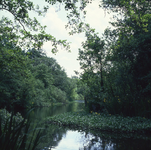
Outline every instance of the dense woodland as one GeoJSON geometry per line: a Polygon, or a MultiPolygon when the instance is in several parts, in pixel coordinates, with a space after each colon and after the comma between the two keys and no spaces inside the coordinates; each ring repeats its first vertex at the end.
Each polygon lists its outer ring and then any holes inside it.
{"type": "Polygon", "coordinates": [[[41,135],[41,130],[36,130],[37,126],[34,127],[32,136],[28,136],[32,127],[29,119],[24,118],[17,112],[15,117],[13,110],[17,111],[38,106],[48,106],[53,103],[60,103],[64,104],[77,99],[85,99],[85,112],[78,115],[78,113],[63,114],[56,117],[56,121],[50,120],[60,125],[60,121],[65,124],[74,125],[84,129],[89,128],[112,131],[118,131],[134,133],[136,130],[146,133],[151,131],[149,119],[144,118],[151,118],[151,4],[150,0],[102,0],[98,1],[98,7],[103,8],[105,13],[114,13],[114,20],[111,24],[113,28],[106,28],[103,34],[100,36],[95,29],[85,22],[86,13],[85,9],[88,4],[93,3],[93,0],[42,0],[45,5],[43,9],[38,6],[31,0],[0,0],[0,11],[1,15],[0,26],[0,145],[3,150],[14,149],[35,149],[39,142],[41,135]],[[56,5],[60,9],[62,5],[67,13],[68,22],[65,28],[70,29],[69,35],[72,35],[84,32],[87,40],[82,42],[82,49],[79,45],[79,54],[78,58],[83,73],[78,73],[78,77],[69,78],[65,71],[55,59],[47,57],[42,47],[43,43],[51,40],[53,48],[50,51],[57,54],[58,46],[70,51],[70,46],[67,40],[58,40],[53,36],[45,31],[46,27],[41,25],[36,18],[30,17],[30,11],[40,16],[44,16],[51,5],[56,5]],[[5,16],[6,11],[11,16],[5,16]],[[11,115],[8,111],[12,111],[11,115]],[[127,118],[124,116],[132,116],[127,118]],[[65,120],[62,115],[66,118],[65,120]]]}
{"type": "Polygon", "coordinates": [[[76,84],[79,79],[67,77],[65,70],[57,63],[55,59],[47,57],[42,50],[38,50],[32,49],[25,52],[19,49],[18,50],[9,48],[11,49],[5,50],[7,49],[2,49],[1,54],[1,71],[0,69],[1,85],[0,93],[1,95],[0,100],[1,108],[5,107],[10,110],[12,108],[19,109],[26,108],[30,108],[36,106],[47,106],[51,103],[66,103],[80,98],[76,91],[77,91],[77,86],[76,84]]]}
{"type": "Polygon", "coordinates": [[[83,82],[86,86],[85,100],[88,106],[89,110],[105,112],[113,114],[118,114],[126,116],[145,116],[150,117],[151,113],[151,2],[147,0],[128,0],[112,1],[103,1],[102,7],[119,14],[115,16],[115,22],[111,22],[114,29],[107,28],[102,36],[103,37],[99,37],[95,30],[87,26],[86,34],[87,40],[82,43],[83,49],[79,49],[79,58],[81,67],[84,71],[81,77],[83,82]]]}
{"type": "Polygon", "coordinates": [[[84,9],[89,1],[82,0],[78,3],[76,0],[72,1],[69,0],[61,1],[56,0],[46,1],[46,7],[42,10],[35,6],[33,2],[25,0],[17,1],[19,0],[0,0],[0,12],[7,11],[14,16],[13,20],[5,17],[4,15],[0,22],[0,104],[0,108],[5,108],[9,109],[14,108],[29,108],[33,106],[40,106],[46,103],[57,102],[65,103],[76,99],[80,99],[84,97],[87,110],[115,114],[120,114],[126,116],[145,116],[149,117],[151,113],[151,9],[151,2],[148,0],[102,0],[99,5],[107,12],[115,12],[115,21],[111,23],[114,29],[107,28],[102,36],[100,38],[95,29],[93,29],[80,18],[86,16],[84,9]],[[65,40],[56,40],[53,36],[46,33],[44,27],[40,25],[36,18],[31,19],[29,15],[29,11],[33,11],[40,15],[44,15],[47,11],[50,5],[58,4],[57,3],[64,4],[65,10],[69,12],[67,17],[69,20],[67,27],[71,28],[71,32],[69,34],[84,32],[87,40],[82,43],[82,47],[79,51],[79,55],[78,59],[84,72],[79,75],[79,79],[67,77],[64,69],[57,63],[55,59],[47,57],[41,48],[44,42],[48,41],[52,41],[53,47],[52,52],[58,52],[57,46],[60,45],[69,51],[69,43],[65,40]]]}

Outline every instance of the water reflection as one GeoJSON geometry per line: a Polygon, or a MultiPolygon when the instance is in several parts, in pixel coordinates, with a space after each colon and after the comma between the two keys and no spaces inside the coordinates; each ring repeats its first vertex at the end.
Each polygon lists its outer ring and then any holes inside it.
{"type": "Polygon", "coordinates": [[[90,133],[86,135],[86,133],[84,132],[73,131],[69,130],[68,132],[67,130],[66,136],[62,138],[62,139],[57,147],[53,148],[54,147],[50,147],[47,149],[56,150],[104,150],[102,149],[114,150],[113,145],[114,144],[106,144],[105,147],[103,145],[105,144],[103,144],[101,139],[100,138],[96,138],[94,135],[90,134],[90,133]]]}
{"type": "MultiPolygon", "coordinates": [[[[96,133],[95,135],[90,132],[74,130],[59,128],[58,131],[54,132],[50,131],[49,136],[51,135],[52,136],[48,138],[48,137],[43,139],[42,143],[44,144],[43,147],[39,150],[151,150],[151,145],[150,140],[129,138],[125,138],[121,135],[122,136],[118,135],[112,134],[110,134],[111,136],[107,136],[109,135],[109,132],[106,137],[105,135],[104,137],[105,133],[96,133]],[[114,136],[114,135],[115,135],[115,139],[114,136]],[[47,143],[46,141],[47,138],[47,143]],[[44,143],[43,142],[45,142],[45,145],[44,143]]],[[[47,134],[49,133],[44,133],[47,134]]]]}
{"type": "MultiPolygon", "coordinates": [[[[55,125],[49,124],[45,122],[39,125],[43,125],[42,135],[43,135],[40,142],[36,150],[151,150],[151,140],[145,138],[148,138],[146,137],[141,137],[141,135],[135,134],[137,135],[132,134],[128,134],[122,135],[124,134],[107,133],[103,132],[85,131],[80,131],[72,129],[67,128],[63,128],[55,125]]],[[[42,108],[33,110],[30,117],[33,123],[33,127],[38,123],[43,122],[43,119],[49,116],[55,115],[66,112],[72,111],[76,111],[80,109],[82,109],[83,106],[79,103],[75,103],[75,104],[66,105],[62,106],[55,106],[47,108],[42,108]]]]}
{"type": "Polygon", "coordinates": [[[51,116],[56,115],[67,112],[74,112],[78,110],[83,109],[84,105],[83,103],[80,103],[76,102],[78,103],[74,103],[63,105],[54,105],[50,107],[43,107],[37,108],[32,111],[30,115],[31,120],[33,121],[42,120],[47,117],[51,116]]]}

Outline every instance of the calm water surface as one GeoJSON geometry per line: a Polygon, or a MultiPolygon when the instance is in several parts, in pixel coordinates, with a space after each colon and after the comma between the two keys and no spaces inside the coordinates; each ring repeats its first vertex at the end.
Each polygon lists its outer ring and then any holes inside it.
{"type": "MultiPolygon", "coordinates": [[[[44,129],[42,131],[43,137],[42,137],[39,145],[36,150],[151,150],[151,138],[145,137],[141,137],[141,135],[127,135],[115,134],[100,132],[89,131],[85,131],[60,127],[58,126],[45,123],[43,126],[44,129]]],[[[42,122],[43,119],[49,116],[58,115],[65,112],[70,112],[77,111],[81,109],[83,109],[84,105],[83,103],[72,103],[74,104],[69,104],[61,106],[54,106],[50,107],[38,108],[32,111],[30,117],[33,123],[33,127],[37,125],[38,123],[42,122]]]]}

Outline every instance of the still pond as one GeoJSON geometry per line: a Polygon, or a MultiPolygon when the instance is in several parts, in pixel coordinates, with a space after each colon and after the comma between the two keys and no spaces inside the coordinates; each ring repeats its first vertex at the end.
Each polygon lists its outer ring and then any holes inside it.
{"type": "MultiPolygon", "coordinates": [[[[67,128],[63,127],[59,127],[59,126],[46,123],[44,123],[43,126],[42,134],[43,136],[40,140],[40,144],[38,145],[37,150],[151,150],[151,140],[147,137],[141,137],[141,135],[125,135],[101,132],[87,131],[72,129],[67,128]]],[[[60,106],[55,106],[39,108],[34,109],[31,113],[30,118],[32,122],[33,127],[40,123],[47,117],[61,114],[61,113],[77,111],[83,109],[84,105],[84,103],[78,102],[76,103],[68,104],[60,106]]]]}

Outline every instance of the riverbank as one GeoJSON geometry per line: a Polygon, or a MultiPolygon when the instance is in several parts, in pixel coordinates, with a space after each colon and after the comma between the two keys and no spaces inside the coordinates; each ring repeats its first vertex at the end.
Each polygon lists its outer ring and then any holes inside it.
{"type": "MultiPolygon", "coordinates": [[[[76,103],[80,101],[76,100],[74,101],[68,101],[64,103],[62,102],[57,102],[53,103],[47,102],[42,102],[41,104],[37,105],[33,105],[33,109],[35,107],[45,107],[58,106],[69,104],[74,103],[76,103]]],[[[81,103],[81,101],[79,102],[81,103]]],[[[84,101],[83,102],[84,104],[84,101]]]]}
{"type": "Polygon", "coordinates": [[[101,114],[92,112],[90,113],[89,114],[83,111],[79,112],[75,112],[65,113],[51,117],[47,118],[48,123],[56,124],[61,126],[65,126],[74,128],[90,130],[105,131],[113,132],[118,133],[118,132],[127,133],[134,133],[151,134],[151,119],[147,119],[142,117],[128,117],[116,116],[108,114],[101,114]]]}

